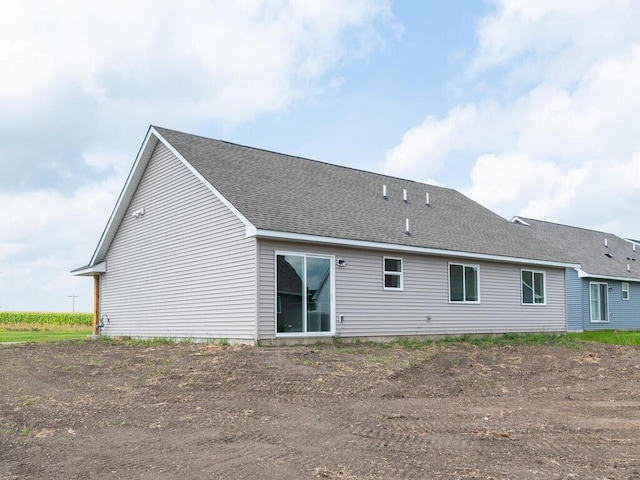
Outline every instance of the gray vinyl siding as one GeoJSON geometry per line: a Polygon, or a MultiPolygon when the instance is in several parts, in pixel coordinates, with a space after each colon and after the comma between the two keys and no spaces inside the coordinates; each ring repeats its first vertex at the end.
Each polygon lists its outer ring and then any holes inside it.
{"type": "Polygon", "coordinates": [[[160,142],[150,160],[106,257],[107,270],[101,280],[101,313],[109,316],[102,333],[117,336],[126,335],[143,337],[254,339],[256,334],[256,240],[245,238],[245,225],[160,142]],[[146,214],[136,220],[131,214],[143,206],[146,214]]]}
{"type": "Polygon", "coordinates": [[[390,252],[259,240],[259,337],[263,339],[275,338],[275,251],[281,251],[328,255],[345,259],[347,265],[343,268],[334,265],[335,279],[335,317],[344,316],[344,323],[336,322],[336,335],[346,337],[364,337],[519,332],[566,332],[565,277],[564,269],[533,268],[546,271],[546,305],[521,305],[521,265],[467,260],[390,252]],[[480,266],[480,304],[458,304],[449,302],[448,279],[448,265],[450,261],[458,263],[472,264],[480,266]],[[403,291],[383,290],[382,258],[385,256],[403,259],[403,291]]]}
{"type": "Polygon", "coordinates": [[[583,282],[583,324],[585,330],[640,330],[640,283],[629,282],[629,300],[622,300],[622,281],[593,278],[586,278],[582,280],[583,282]],[[609,318],[609,322],[590,322],[590,295],[589,286],[590,282],[608,283],[609,318]]]}
{"type": "Polygon", "coordinates": [[[566,269],[567,300],[566,298],[567,308],[567,327],[568,331],[579,332],[583,331],[583,291],[583,280],[579,278],[578,273],[575,269],[566,269]]]}

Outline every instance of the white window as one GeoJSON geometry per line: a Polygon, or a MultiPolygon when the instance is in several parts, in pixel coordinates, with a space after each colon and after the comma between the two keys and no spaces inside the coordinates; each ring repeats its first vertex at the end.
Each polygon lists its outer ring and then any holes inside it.
{"type": "Polygon", "coordinates": [[[449,278],[450,302],[475,303],[480,303],[479,272],[479,267],[475,265],[455,264],[451,263],[449,266],[449,278]]]}
{"type": "Polygon", "coordinates": [[[521,270],[521,280],[522,302],[524,304],[537,304],[542,305],[546,304],[545,287],[545,274],[543,271],[521,270]]]}
{"type": "Polygon", "coordinates": [[[625,282],[622,282],[622,300],[629,300],[629,283],[625,282]]]}
{"type": "Polygon", "coordinates": [[[403,290],[403,260],[400,258],[383,257],[383,288],[393,290],[403,290]]]}
{"type": "Polygon", "coordinates": [[[606,283],[590,282],[590,318],[591,322],[609,322],[608,303],[608,284],[606,283]]]}

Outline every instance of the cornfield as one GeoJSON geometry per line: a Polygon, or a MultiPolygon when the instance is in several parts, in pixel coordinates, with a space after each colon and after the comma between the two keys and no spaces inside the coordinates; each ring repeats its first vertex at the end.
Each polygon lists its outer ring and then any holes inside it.
{"type": "Polygon", "coordinates": [[[91,325],[93,320],[93,313],[78,313],[56,312],[0,312],[0,324],[30,324],[53,325],[91,325]]]}

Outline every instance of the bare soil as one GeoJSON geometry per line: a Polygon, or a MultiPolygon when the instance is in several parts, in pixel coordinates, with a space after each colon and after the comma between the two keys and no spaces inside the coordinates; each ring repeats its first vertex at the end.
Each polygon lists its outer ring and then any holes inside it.
{"type": "Polygon", "coordinates": [[[640,348],[587,344],[580,348],[529,345],[477,347],[469,344],[438,344],[420,349],[366,345],[295,347],[227,347],[191,344],[163,345],[154,347],[102,341],[0,346],[0,479],[162,478],[167,479],[308,479],[640,479],[640,348]]]}

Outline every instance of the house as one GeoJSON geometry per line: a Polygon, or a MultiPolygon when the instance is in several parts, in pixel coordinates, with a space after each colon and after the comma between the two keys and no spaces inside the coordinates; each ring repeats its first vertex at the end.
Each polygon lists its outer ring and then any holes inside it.
{"type": "Polygon", "coordinates": [[[520,332],[566,332],[565,269],[579,265],[567,262],[551,243],[533,241],[526,231],[454,190],[230,143],[151,126],[89,264],[71,273],[92,277],[95,285],[95,317],[103,335],[118,336],[223,339],[236,342],[300,342],[330,336],[388,339],[401,336],[520,332]],[[537,282],[535,299],[522,293],[532,274],[537,282]]]}
{"type": "Polygon", "coordinates": [[[514,217],[512,221],[525,227],[535,237],[542,241],[555,243],[562,252],[562,256],[572,262],[580,264],[580,268],[567,268],[566,273],[567,297],[567,322],[569,331],[577,331],[605,329],[640,329],[640,244],[620,238],[613,234],[531,219],[523,217],[514,217]]]}

